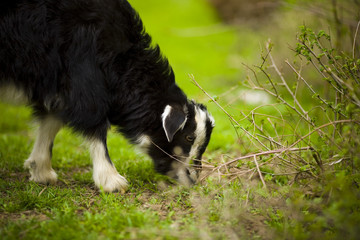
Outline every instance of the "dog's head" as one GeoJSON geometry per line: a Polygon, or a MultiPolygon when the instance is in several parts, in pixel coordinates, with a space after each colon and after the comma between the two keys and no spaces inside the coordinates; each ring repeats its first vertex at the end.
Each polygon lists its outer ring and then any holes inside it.
{"type": "Polygon", "coordinates": [[[153,158],[156,170],[161,173],[165,174],[176,180],[182,185],[190,186],[196,182],[201,166],[201,158],[209,142],[212,131],[215,124],[213,117],[208,112],[205,106],[192,101],[184,105],[172,104],[166,105],[161,115],[162,131],[142,136],[138,140],[138,144],[146,149],[147,153],[153,158]]]}

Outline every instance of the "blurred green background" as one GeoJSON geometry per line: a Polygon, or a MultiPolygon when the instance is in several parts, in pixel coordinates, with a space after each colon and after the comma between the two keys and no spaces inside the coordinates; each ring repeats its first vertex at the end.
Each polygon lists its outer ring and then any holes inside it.
{"type": "MultiPolygon", "coordinates": [[[[274,46],[272,52],[281,70],[293,77],[289,68],[283,69],[285,59],[293,60],[295,53],[291,49],[295,48],[300,25],[306,25],[314,28],[327,30],[339,41],[344,42],[344,46],[351,46],[351,42],[356,26],[356,9],[358,5],[352,9],[352,0],[332,1],[319,0],[315,1],[279,0],[255,0],[251,1],[237,0],[157,0],[151,1],[131,0],[130,2],[140,14],[147,30],[152,35],[154,43],[159,44],[163,53],[169,60],[176,74],[176,80],[182,89],[192,98],[207,105],[217,122],[213,137],[209,147],[211,150],[222,149],[238,148],[237,136],[227,116],[212,103],[206,95],[190,81],[189,74],[193,74],[196,80],[207,92],[221,103],[229,113],[239,118],[244,117],[239,113],[239,109],[246,112],[261,104],[272,104],[276,100],[265,96],[260,93],[255,93],[244,86],[247,76],[252,73],[243,65],[251,66],[260,65],[262,61],[261,57],[265,50],[266,42],[270,39],[274,46]],[[351,32],[342,27],[344,32],[338,36],[334,28],[334,6],[343,10],[337,13],[345,25],[351,21],[351,32]]],[[[321,88],[322,82],[312,81],[321,88]]],[[[311,97],[307,100],[311,102],[311,97]]]]}
{"type": "MultiPolygon", "coordinates": [[[[150,0],[128,0],[140,14],[147,31],[168,59],[175,72],[177,83],[189,97],[207,105],[216,120],[216,126],[203,162],[214,171],[193,188],[187,189],[171,184],[167,178],[155,173],[150,158],[135,149],[120,135],[110,130],[108,137],[109,153],[118,171],[130,181],[129,190],[124,194],[105,194],[94,187],[90,157],[83,138],[66,128],[60,131],[55,140],[52,163],[59,177],[58,185],[46,186],[29,181],[29,172],[23,168],[23,163],[31,151],[37,131],[28,108],[0,103],[0,216],[0,238],[9,239],[343,239],[359,239],[359,199],[360,129],[351,124],[333,129],[330,122],[337,118],[330,107],[317,99],[285,62],[286,59],[298,69],[319,95],[332,101],[335,95],[319,73],[305,58],[294,57],[302,24],[316,31],[323,30],[331,36],[333,44],[342,55],[355,56],[358,77],[360,66],[360,37],[354,37],[360,18],[359,0],[150,0]],[[263,62],[267,55],[266,44],[270,38],[273,45],[272,56],[277,66],[311,118],[310,124],[279,100],[260,91],[254,91],[249,85],[250,77],[254,82],[253,68],[263,85],[273,90],[263,73],[267,73],[274,81],[279,92],[290,105],[294,102],[268,60],[263,62]],[[277,158],[270,154],[258,157],[259,169],[252,158],[236,160],[222,168],[216,168],[225,162],[256,153],[287,147],[312,131],[316,132],[294,147],[309,147],[310,151],[283,154],[277,158]],[[194,75],[195,79],[239,124],[230,121],[228,116],[191,81],[189,74],[194,75]],[[321,128],[331,137],[323,138],[315,129],[323,124],[328,124],[329,128],[321,128]]],[[[336,107],[357,121],[360,112],[345,97],[336,107]]],[[[349,91],[351,96],[360,96],[359,91],[349,91]]],[[[341,78],[347,81],[352,78],[345,74],[341,78]]],[[[335,70],[343,69],[340,63],[335,70]]]]}

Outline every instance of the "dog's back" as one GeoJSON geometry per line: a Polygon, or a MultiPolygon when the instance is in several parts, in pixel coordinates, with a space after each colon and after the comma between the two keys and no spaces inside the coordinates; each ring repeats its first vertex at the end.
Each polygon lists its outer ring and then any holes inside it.
{"type": "Polygon", "coordinates": [[[61,92],[70,88],[81,88],[84,83],[81,79],[86,75],[94,77],[88,77],[86,84],[101,88],[102,72],[98,70],[100,65],[110,64],[117,55],[126,53],[132,47],[142,41],[145,36],[141,34],[142,26],[134,17],[135,13],[126,1],[69,1],[35,0],[33,1],[6,1],[2,3],[0,27],[0,85],[12,84],[24,91],[33,104],[39,104],[50,100],[57,94],[66,94],[61,92]]]}
{"type": "MultiPolygon", "coordinates": [[[[142,22],[127,1],[104,0],[100,1],[70,0],[59,1],[51,0],[25,1],[11,2],[5,4],[0,23],[0,87],[7,92],[9,88],[18,90],[17,95],[24,96],[33,107],[37,115],[53,113],[76,129],[85,132],[96,126],[100,123],[111,106],[110,98],[108,90],[136,88],[140,84],[149,84],[150,88],[152,83],[146,82],[130,81],[135,78],[124,77],[118,78],[129,72],[130,68],[146,68],[150,72],[154,70],[154,74],[161,75],[165,72],[170,72],[167,61],[163,61],[157,48],[149,50],[151,42],[149,35],[144,32],[142,22]],[[152,62],[158,62],[158,67],[151,67],[152,62]]],[[[168,77],[159,76],[160,81],[156,82],[157,88],[165,84],[164,89],[175,82],[168,77]]],[[[123,94],[122,102],[131,101],[130,97],[123,94]]]]}

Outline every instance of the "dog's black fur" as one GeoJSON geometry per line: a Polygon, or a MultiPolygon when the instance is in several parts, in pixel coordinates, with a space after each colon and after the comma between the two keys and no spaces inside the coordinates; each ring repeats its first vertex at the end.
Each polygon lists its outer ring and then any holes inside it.
{"type": "MultiPolygon", "coordinates": [[[[83,134],[89,139],[96,139],[103,144],[107,161],[112,164],[107,152],[106,141],[107,130],[112,123],[132,142],[142,145],[154,161],[155,167],[158,172],[180,178],[177,174],[168,174],[177,168],[175,157],[193,157],[195,165],[200,165],[201,156],[208,144],[213,126],[213,121],[203,105],[188,101],[185,95],[176,84],[173,71],[166,58],[162,57],[158,46],[152,46],[151,37],[145,32],[141,19],[126,0],[19,0],[9,1],[3,0],[0,4],[0,88],[13,87],[24,94],[28,104],[32,107],[37,118],[45,121],[49,116],[83,134]],[[197,136],[194,132],[197,128],[199,118],[195,119],[196,114],[202,113],[204,137],[197,145],[196,156],[189,156],[197,136]],[[177,146],[181,147],[180,154],[174,154],[173,149],[177,146]],[[166,114],[164,109],[170,106],[166,114]]],[[[121,190],[124,186],[107,188],[108,191],[121,190]]],[[[35,168],[37,159],[32,159],[29,168],[35,168]]],[[[99,187],[105,184],[100,182],[99,187]]],[[[186,170],[188,176],[191,174],[186,170]]]]}

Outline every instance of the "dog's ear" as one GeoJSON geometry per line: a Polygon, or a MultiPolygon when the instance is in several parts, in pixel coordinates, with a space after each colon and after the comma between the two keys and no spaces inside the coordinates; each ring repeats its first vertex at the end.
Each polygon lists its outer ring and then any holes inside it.
{"type": "Polygon", "coordinates": [[[163,128],[164,130],[168,141],[171,142],[176,132],[183,129],[187,120],[187,116],[186,111],[185,109],[177,108],[167,105],[164,110],[164,111],[162,115],[162,120],[163,128]]]}

